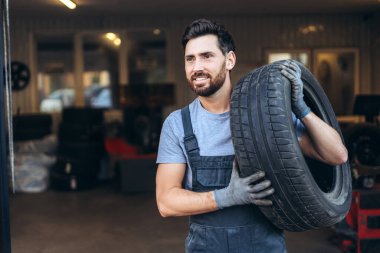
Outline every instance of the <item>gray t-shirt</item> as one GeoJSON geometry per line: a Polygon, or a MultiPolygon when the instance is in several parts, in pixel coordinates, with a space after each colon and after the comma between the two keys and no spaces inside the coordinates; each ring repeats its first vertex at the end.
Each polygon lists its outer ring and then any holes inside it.
{"type": "MultiPolygon", "coordinates": [[[[228,112],[217,114],[211,113],[203,108],[198,98],[196,98],[189,106],[193,130],[198,142],[201,156],[225,156],[234,154],[234,150],[232,142],[230,126],[230,113],[228,112]]],[[[157,163],[186,163],[187,165],[185,184],[186,188],[191,188],[192,182],[192,174],[185,148],[183,139],[184,133],[182,122],[181,110],[176,110],[169,115],[164,122],[161,133],[157,159],[157,163]]],[[[293,114],[293,120],[296,126],[296,133],[298,137],[302,135],[304,131],[304,128],[300,120],[296,119],[293,114]]]]}

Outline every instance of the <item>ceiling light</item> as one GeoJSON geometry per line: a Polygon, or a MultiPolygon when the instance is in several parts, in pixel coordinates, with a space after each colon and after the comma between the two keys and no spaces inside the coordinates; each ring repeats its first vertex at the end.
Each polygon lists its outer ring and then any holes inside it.
{"type": "Polygon", "coordinates": [[[115,33],[107,33],[106,32],[105,37],[110,40],[115,40],[117,37],[115,33]]]}
{"type": "Polygon", "coordinates": [[[70,0],[58,0],[65,5],[70,9],[75,9],[77,5],[72,1],[70,0]]]}
{"type": "Polygon", "coordinates": [[[116,46],[120,46],[121,45],[121,41],[120,37],[116,34],[111,32],[104,34],[104,38],[108,40],[116,46]]]}
{"type": "Polygon", "coordinates": [[[121,39],[119,38],[117,38],[113,40],[113,42],[116,46],[120,46],[121,42],[121,39]]]}
{"type": "Polygon", "coordinates": [[[299,30],[301,33],[306,35],[307,34],[313,33],[320,32],[324,31],[324,26],[319,24],[311,24],[307,25],[299,27],[299,30]]]}
{"type": "MultiPolygon", "coordinates": [[[[161,30],[157,28],[153,30],[153,34],[158,36],[159,34],[160,36],[161,30]]],[[[379,1],[380,1],[380,0],[379,0],[379,1]]]]}

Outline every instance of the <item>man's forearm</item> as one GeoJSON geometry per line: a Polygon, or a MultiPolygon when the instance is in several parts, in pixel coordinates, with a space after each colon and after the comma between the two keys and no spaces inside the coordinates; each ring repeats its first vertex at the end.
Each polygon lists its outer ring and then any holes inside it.
{"type": "Polygon", "coordinates": [[[157,200],[158,206],[160,213],[163,217],[176,216],[185,216],[198,214],[205,213],[217,210],[218,208],[213,191],[207,192],[194,192],[177,187],[174,187],[162,193],[157,195],[157,200]]]}
{"type": "Polygon", "coordinates": [[[347,150],[344,145],[339,134],[338,134],[336,130],[327,124],[313,113],[311,112],[301,120],[306,128],[310,137],[314,147],[319,156],[326,162],[333,165],[337,165],[346,162],[347,158],[347,150]]]}

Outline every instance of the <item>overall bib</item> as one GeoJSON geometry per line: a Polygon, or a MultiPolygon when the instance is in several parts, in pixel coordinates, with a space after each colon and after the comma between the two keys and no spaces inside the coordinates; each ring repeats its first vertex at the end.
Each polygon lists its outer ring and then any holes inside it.
{"type": "MultiPolygon", "coordinates": [[[[271,224],[255,205],[242,205],[227,208],[204,214],[194,215],[190,217],[190,230],[185,242],[186,253],[286,253],[283,231],[271,224]]],[[[184,130],[184,144],[192,171],[192,191],[199,192],[211,191],[227,187],[231,178],[232,166],[235,155],[221,156],[200,156],[200,151],[197,140],[192,128],[189,107],[187,106],[181,110],[184,130]]]]}

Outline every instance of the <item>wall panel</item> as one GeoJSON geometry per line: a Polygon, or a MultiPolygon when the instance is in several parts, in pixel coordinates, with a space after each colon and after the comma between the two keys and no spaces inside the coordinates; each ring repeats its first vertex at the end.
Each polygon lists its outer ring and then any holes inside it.
{"type": "Polygon", "coordinates": [[[373,82],[372,83],[372,87],[373,87],[372,91],[378,94],[380,94],[380,14],[376,14],[378,15],[374,16],[373,21],[371,27],[371,51],[369,56],[370,58],[371,74],[373,82]]]}
{"type": "MultiPolygon", "coordinates": [[[[238,63],[232,73],[233,83],[250,70],[264,63],[264,50],[268,48],[287,48],[291,49],[304,48],[314,49],[323,48],[354,47],[360,49],[360,92],[367,93],[375,91],[380,92],[380,76],[379,72],[380,60],[380,52],[379,47],[380,39],[380,20],[379,15],[371,16],[356,14],[342,14],[338,15],[286,15],[224,16],[208,17],[225,25],[234,37],[237,48],[238,63]],[[300,27],[310,24],[321,24],[325,31],[306,35],[299,32],[300,27]]],[[[126,29],[151,28],[162,27],[167,35],[168,79],[176,84],[177,105],[169,109],[185,105],[195,97],[187,86],[186,80],[184,75],[183,52],[180,42],[180,38],[186,25],[192,21],[195,17],[148,17],[140,17],[74,18],[69,19],[55,18],[50,19],[44,18],[14,18],[11,23],[12,37],[12,56],[14,60],[19,60],[30,64],[31,56],[31,49],[28,34],[40,31],[67,31],[71,32],[87,30],[126,29]]],[[[14,94],[14,109],[19,105],[24,112],[35,110],[32,104],[31,94],[32,89],[29,87],[24,91],[14,94]]]]}

